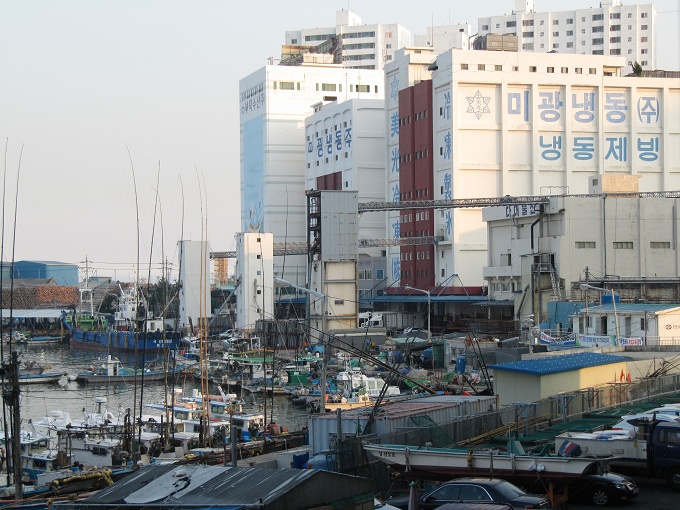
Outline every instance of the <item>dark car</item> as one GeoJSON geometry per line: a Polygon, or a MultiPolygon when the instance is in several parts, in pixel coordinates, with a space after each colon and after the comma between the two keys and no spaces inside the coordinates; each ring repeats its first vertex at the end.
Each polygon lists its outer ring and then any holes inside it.
{"type": "Polygon", "coordinates": [[[604,506],[625,501],[631,500],[637,497],[639,491],[635,482],[631,478],[611,472],[600,475],[587,475],[580,478],[571,483],[568,490],[569,500],[573,501],[577,500],[590,503],[599,506],[604,506]]]}
{"type": "MultiPolygon", "coordinates": [[[[543,496],[526,493],[518,487],[504,480],[479,478],[461,478],[443,484],[419,498],[419,506],[421,510],[435,509],[446,504],[459,502],[468,503],[503,503],[516,510],[549,508],[549,501],[543,496]]],[[[408,510],[408,496],[386,500],[386,503],[404,510],[408,510]]]]}

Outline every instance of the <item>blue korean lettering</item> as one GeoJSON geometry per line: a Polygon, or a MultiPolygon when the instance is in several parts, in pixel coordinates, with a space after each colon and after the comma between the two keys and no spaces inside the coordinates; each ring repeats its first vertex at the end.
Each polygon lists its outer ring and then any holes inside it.
{"type": "Polygon", "coordinates": [[[561,135],[557,136],[553,136],[551,141],[548,136],[545,142],[543,136],[539,136],[539,144],[541,148],[546,148],[547,150],[542,151],[541,155],[544,160],[553,161],[559,159],[561,156],[562,140],[562,136],[561,135]]]}
{"type": "Polygon", "coordinates": [[[396,173],[398,173],[400,169],[400,163],[399,148],[397,147],[392,149],[391,158],[392,165],[391,170],[391,172],[396,173]]]}
{"type": "Polygon", "coordinates": [[[394,112],[391,116],[390,137],[392,137],[399,134],[399,119],[398,112],[394,112]]]}
{"type": "Polygon", "coordinates": [[[307,152],[311,154],[313,151],[313,142],[310,140],[307,145],[307,152]]]}
{"type": "Polygon", "coordinates": [[[390,83],[390,94],[391,98],[395,101],[398,99],[399,87],[399,79],[395,76],[394,75],[390,83]]]}
{"type": "Polygon", "coordinates": [[[574,118],[577,122],[584,123],[589,123],[594,120],[595,102],[595,96],[594,92],[582,92],[583,99],[579,102],[581,93],[572,93],[572,107],[575,111],[574,118]]]}
{"type": "Polygon", "coordinates": [[[445,119],[449,120],[451,117],[451,92],[449,91],[444,94],[444,100],[443,115],[445,119]]]}
{"type": "Polygon", "coordinates": [[[608,137],[605,139],[608,144],[608,148],[605,156],[605,160],[609,160],[612,156],[615,160],[624,162],[627,161],[627,137],[608,137]]]}
{"type": "Polygon", "coordinates": [[[346,128],[345,131],[345,145],[346,149],[351,147],[352,139],[352,128],[346,128]]]}
{"type": "Polygon", "coordinates": [[[332,154],[333,150],[333,137],[332,133],[326,135],[326,150],[328,154],[332,154]]]}
{"type": "Polygon", "coordinates": [[[655,97],[651,97],[643,96],[638,99],[637,106],[638,117],[640,121],[646,124],[654,124],[658,123],[660,110],[659,105],[659,100],[655,97]]]}
{"type": "Polygon", "coordinates": [[[400,280],[400,262],[399,257],[393,257],[392,260],[392,278],[395,282],[400,280]]]}
{"type": "Polygon", "coordinates": [[[446,173],[444,176],[444,199],[449,200],[453,199],[452,198],[452,177],[450,173],[446,173]]]}
{"type": "Polygon", "coordinates": [[[338,129],[335,133],[335,142],[336,150],[341,152],[343,144],[342,131],[338,129]]]}
{"type": "Polygon", "coordinates": [[[451,159],[452,147],[451,139],[452,141],[451,132],[449,131],[445,134],[444,139],[444,148],[443,155],[444,159],[451,159]]]}
{"type": "Polygon", "coordinates": [[[400,200],[400,191],[399,184],[397,184],[392,187],[392,201],[395,202],[399,202],[400,200]]]}
{"type": "Polygon", "coordinates": [[[590,136],[585,136],[583,137],[574,137],[574,140],[572,150],[574,154],[574,159],[579,160],[591,160],[594,156],[595,145],[594,144],[594,137],[590,136]]]}
{"type": "Polygon", "coordinates": [[[541,110],[540,116],[543,121],[548,122],[557,122],[560,118],[560,113],[559,111],[563,104],[563,103],[560,99],[560,91],[555,91],[551,92],[539,92],[539,98],[541,101],[538,106],[538,109],[541,110]]]}
{"type": "Polygon", "coordinates": [[[605,103],[604,107],[606,120],[612,123],[623,123],[626,119],[626,111],[628,110],[628,106],[626,105],[625,94],[621,92],[607,92],[605,95],[605,103]]]}
{"type": "Polygon", "coordinates": [[[392,224],[393,232],[393,237],[395,238],[399,238],[400,236],[400,222],[396,221],[398,222],[396,222],[392,224]]]}
{"type": "Polygon", "coordinates": [[[317,151],[317,155],[319,158],[323,157],[323,143],[322,138],[317,138],[317,142],[316,147],[317,151]]]}
{"type": "Polygon", "coordinates": [[[452,214],[450,210],[447,210],[445,214],[445,226],[447,235],[451,235],[452,227],[452,214]]]}
{"type": "Polygon", "coordinates": [[[517,92],[512,92],[507,94],[507,112],[511,115],[519,115],[523,114],[525,123],[529,121],[529,110],[528,106],[529,102],[529,92],[528,90],[523,93],[517,92]]]}
{"type": "Polygon", "coordinates": [[[648,162],[655,161],[659,158],[659,137],[653,137],[648,140],[644,140],[640,138],[637,138],[637,144],[638,156],[640,160],[648,162]]]}

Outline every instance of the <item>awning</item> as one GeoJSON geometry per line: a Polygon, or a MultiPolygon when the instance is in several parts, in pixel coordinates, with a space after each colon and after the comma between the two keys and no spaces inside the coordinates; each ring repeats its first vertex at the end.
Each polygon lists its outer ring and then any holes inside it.
{"type": "Polygon", "coordinates": [[[507,306],[514,307],[514,300],[486,300],[475,304],[476,306],[487,307],[498,307],[507,306]]]}
{"type": "Polygon", "coordinates": [[[53,319],[60,318],[65,309],[12,309],[14,310],[6,309],[1,310],[3,320],[4,319],[9,319],[10,315],[14,318],[19,318],[23,319],[34,318],[46,319],[51,318],[53,319]]]}
{"type": "MultiPolygon", "coordinates": [[[[385,294],[380,296],[360,298],[360,303],[428,303],[428,296],[424,294],[415,294],[407,295],[403,294],[397,295],[389,294],[385,294]]],[[[430,303],[477,303],[481,301],[487,302],[487,296],[450,295],[430,295],[430,303]]]]}

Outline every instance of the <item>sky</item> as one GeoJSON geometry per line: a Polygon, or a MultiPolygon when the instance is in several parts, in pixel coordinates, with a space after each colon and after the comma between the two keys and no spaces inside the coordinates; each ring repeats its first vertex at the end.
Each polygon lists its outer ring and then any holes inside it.
{"type": "MultiPolygon", "coordinates": [[[[178,265],[177,240],[208,240],[212,251],[235,250],[234,235],[240,228],[238,81],[266,64],[269,57],[279,58],[286,30],[335,26],[335,10],[350,9],[361,17],[363,23],[399,23],[414,33],[425,34],[428,26],[469,22],[475,32],[478,17],[512,13],[514,0],[486,0],[479,2],[428,0],[416,2],[379,0],[343,2],[297,0],[245,2],[218,0],[0,0],[0,140],[3,146],[3,260],[55,260],[84,266],[87,259],[90,276],[109,276],[122,281],[131,280],[138,266],[142,278],[156,275],[164,259],[176,270],[178,265]]],[[[680,0],[657,0],[657,68],[680,71],[680,0]]],[[[537,12],[598,7],[596,0],[536,0],[537,12]]]]}

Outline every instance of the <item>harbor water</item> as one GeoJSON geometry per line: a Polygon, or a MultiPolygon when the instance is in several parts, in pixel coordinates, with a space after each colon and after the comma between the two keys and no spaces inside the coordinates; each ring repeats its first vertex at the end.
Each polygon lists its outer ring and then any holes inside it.
{"type": "MultiPolygon", "coordinates": [[[[120,383],[105,385],[90,385],[62,378],[60,383],[21,385],[20,410],[22,422],[27,425],[28,420],[38,421],[55,409],[70,413],[71,420],[82,418],[83,414],[95,411],[95,398],[100,397],[107,397],[107,410],[117,416],[135,408],[135,395],[137,400],[137,414],[139,407],[139,400],[143,396],[143,404],[158,403],[163,402],[166,391],[172,389],[169,381],[167,388],[164,382],[145,382],[142,393],[142,386],[138,384],[135,392],[135,383],[120,383]]],[[[101,366],[106,360],[106,353],[74,349],[68,345],[48,344],[41,346],[18,345],[17,351],[21,362],[34,362],[51,367],[48,372],[62,372],[74,376],[92,366],[101,366]]],[[[290,431],[299,430],[306,425],[309,414],[306,409],[294,406],[287,396],[268,397],[266,401],[263,394],[249,394],[245,392],[240,396],[245,402],[242,410],[250,412],[266,412],[267,421],[287,425],[290,431]]],[[[200,380],[182,376],[176,379],[174,388],[182,390],[182,395],[189,397],[194,389],[200,389],[200,380]]],[[[134,358],[126,358],[125,354],[115,353],[124,365],[134,366],[134,358]]],[[[218,387],[211,382],[210,387],[210,394],[219,394],[218,387]]],[[[158,414],[151,410],[143,410],[144,414],[158,414]]],[[[4,346],[7,358],[7,346],[4,346]]],[[[148,355],[146,361],[151,361],[148,355]]]]}

